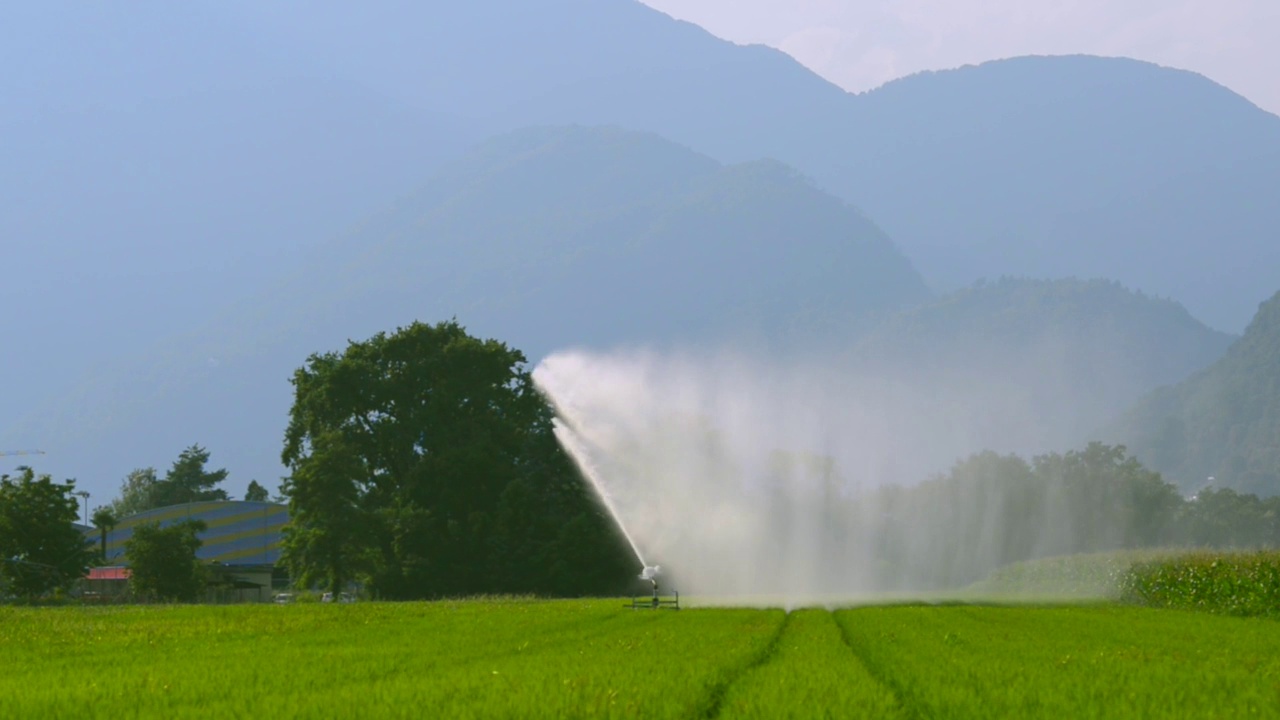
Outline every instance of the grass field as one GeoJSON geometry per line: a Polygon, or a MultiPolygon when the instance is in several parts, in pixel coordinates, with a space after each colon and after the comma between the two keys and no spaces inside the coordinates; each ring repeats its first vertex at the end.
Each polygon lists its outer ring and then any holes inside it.
{"type": "Polygon", "coordinates": [[[581,718],[818,717],[951,718],[1032,717],[1280,717],[1280,622],[1108,605],[1046,607],[900,606],[826,610],[697,609],[671,612],[625,611],[617,601],[509,601],[434,603],[204,607],[0,608],[0,718],[248,717],[581,718]]]}

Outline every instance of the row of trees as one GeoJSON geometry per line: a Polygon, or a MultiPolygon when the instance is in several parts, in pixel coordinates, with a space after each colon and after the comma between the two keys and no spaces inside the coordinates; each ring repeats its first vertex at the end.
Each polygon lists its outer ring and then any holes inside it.
{"type": "MultiPolygon", "coordinates": [[[[101,549],[88,542],[75,525],[79,508],[74,479],[57,484],[49,475],[37,475],[33,469],[24,466],[16,476],[0,475],[0,581],[6,594],[17,598],[32,599],[68,592],[83,578],[91,564],[103,562],[105,555],[105,533],[101,549]]],[[[204,529],[202,523],[189,521],[162,527],[155,523],[144,523],[136,527],[126,546],[126,554],[131,570],[131,588],[136,597],[170,600],[196,600],[205,583],[204,567],[194,556],[200,544],[197,533],[204,529]]],[[[94,520],[105,527],[115,522],[108,508],[99,508],[94,520]]]]}
{"type": "MultiPolygon", "coordinates": [[[[312,355],[292,378],[295,394],[281,458],[290,470],[281,487],[292,517],[284,532],[284,561],[298,585],[340,591],[357,582],[378,598],[428,598],[486,593],[593,594],[621,591],[633,578],[636,560],[554,436],[552,408],[534,386],[523,354],[495,340],[479,340],[452,321],[433,325],[417,323],[331,353],[312,355]]],[[[835,567],[853,539],[870,548],[886,579],[904,586],[952,585],[978,579],[1000,565],[1041,556],[1167,545],[1246,547],[1280,545],[1280,498],[1265,500],[1227,490],[1208,490],[1189,500],[1121,447],[1094,443],[1083,450],[1024,458],[987,452],[960,462],[948,474],[918,485],[846,494],[834,466],[779,455],[781,476],[803,471],[821,479],[820,512],[800,521],[784,492],[770,506],[785,520],[797,520],[821,535],[835,567]]],[[[0,575],[14,594],[32,596],[62,588],[80,578],[95,552],[75,529],[74,480],[59,484],[26,468],[17,478],[0,477],[0,575]]],[[[143,525],[136,528],[126,550],[137,594],[166,599],[194,600],[208,579],[196,559],[199,524],[143,525]]],[[[162,480],[149,468],[129,474],[116,501],[95,513],[105,555],[106,530],[120,518],[160,506],[229,498],[219,486],[228,472],[208,469],[209,452],[196,444],[183,451],[162,480]]],[[[266,490],[254,481],[247,499],[266,500],[266,490]]]]}
{"type": "MultiPolygon", "coordinates": [[[[156,508],[191,502],[229,500],[230,496],[218,486],[229,475],[226,469],[206,470],[210,452],[197,444],[182,451],[164,478],[159,480],[153,467],[132,470],[122,483],[119,496],[107,505],[96,508],[92,516],[92,525],[99,530],[101,561],[109,561],[115,558],[107,558],[108,535],[120,519],[156,508]]],[[[268,497],[267,489],[254,480],[248,485],[245,501],[267,501],[268,497]]]]}
{"type": "MultiPolygon", "coordinates": [[[[208,470],[207,466],[210,456],[209,451],[197,444],[184,449],[163,478],[158,477],[155,469],[151,467],[136,469],[123,480],[118,496],[106,508],[114,518],[122,518],[159,507],[192,502],[229,500],[228,492],[218,486],[229,476],[226,469],[208,470]]],[[[269,494],[265,487],[253,479],[249,485],[244,499],[250,501],[267,501],[269,494]]]]}
{"type": "Polygon", "coordinates": [[[1046,556],[1161,546],[1229,548],[1280,547],[1280,497],[1264,499],[1226,489],[1204,491],[1192,498],[1183,498],[1175,486],[1139,463],[1124,447],[1094,442],[1082,450],[1041,455],[1029,461],[1017,456],[984,452],[959,463],[946,475],[911,488],[885,488],[867,500],[882,508],[884,520],[874,533],[887,566],[897,568],[911,567],[915,576],[903,580],[948,585],[976,580],[1002,564],[1046,556]]]}

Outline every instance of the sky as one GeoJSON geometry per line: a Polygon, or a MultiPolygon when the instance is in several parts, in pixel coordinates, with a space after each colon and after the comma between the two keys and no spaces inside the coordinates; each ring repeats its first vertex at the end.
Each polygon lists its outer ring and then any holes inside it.
{"type": "Polygon", "coordinates": [[[829,80],[853,92],[867,91],[889,80],[920,71],[948,69],[1011,56],[1082,54],[1129,57],[1199,73],[1237,92],[1269,112],[1280,114],[1280,20],[1280,0],[641,0],[652,7],[701,26],[720,37],[739,43],[760,43],[779,48],[829,80]]]}

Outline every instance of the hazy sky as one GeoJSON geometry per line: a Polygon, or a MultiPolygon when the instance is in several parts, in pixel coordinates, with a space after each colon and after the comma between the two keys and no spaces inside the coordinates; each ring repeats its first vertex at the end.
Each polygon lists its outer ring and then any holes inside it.
{"type": "Polygon", "coordinates": [[[867,90],[894,78],[922,70],[951,68],[1016,55],[1081,53],[1130,57],[1201,73],[1239,93],[1270,112],[1280,113],[1280,0],[641,0],[679,19],[689,20],[719,36],[740,43],[761,43],[780,48],[828,79],[852,91],[867,90]]]}

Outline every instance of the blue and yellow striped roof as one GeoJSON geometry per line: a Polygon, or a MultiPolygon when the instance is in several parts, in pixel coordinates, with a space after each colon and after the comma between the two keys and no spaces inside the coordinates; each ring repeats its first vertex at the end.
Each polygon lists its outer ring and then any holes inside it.
{"type": "MultiPolygon", "coordinates": [[[[158,522],[163,527],[187,520],[202,520],[208,527],[197,536],[204,542],[196,554],[200,560],[245,565],[275,565],[280,557],[282,528],[289,520],[287,507],[277,503],[240,501],[213,501],[190,503],[153,509],[123,519],[108,533],[106,555],[107,564],[126,564],[124,556],[125,544],[132,536],[134,528],[143,523],[158,522]]],[[[96,545],[100,542],[100,531],[90,528],[84,535],[96,545]]]]}

